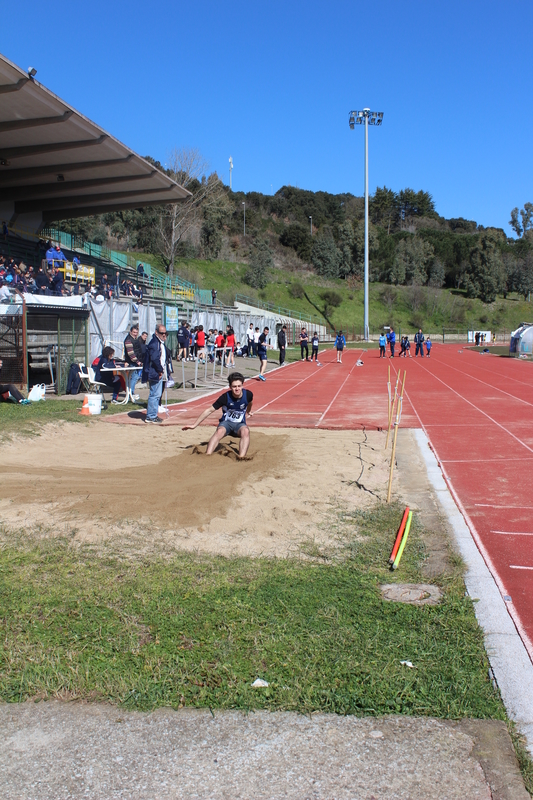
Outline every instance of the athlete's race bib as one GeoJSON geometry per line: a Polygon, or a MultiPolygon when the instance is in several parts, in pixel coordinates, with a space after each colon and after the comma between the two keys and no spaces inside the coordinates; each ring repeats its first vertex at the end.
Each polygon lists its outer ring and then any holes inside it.
{"type": "Polygon", "coordinates": [[[226,413],[226,419],[231,422],[236,423],[242,422],[244,418],[245,412],[237,410],[228,410],[226,413]]]}

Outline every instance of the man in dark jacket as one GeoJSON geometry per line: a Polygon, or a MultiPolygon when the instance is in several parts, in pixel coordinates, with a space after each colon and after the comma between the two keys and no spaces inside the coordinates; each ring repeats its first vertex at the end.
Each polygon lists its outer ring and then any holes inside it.
{"type": "Polygon", "coordinates": [[[279,362],[280,366],[284,364],[285,360],[286,350],[286,328],[285,324],[278,333],[277,337],[279,352],[279,362]]]}
{"type": "Polygon", "coordinates": [[[415,334],[414,339],[415,345],[416,343],[415,357],[420,353],[421,357],[424,357],[423,342],[426,341],[421,329],[419,329],[418,333],[415,334]]]}
{"type": "Polygon", "coordinates": [[[157,414],[165,382],[168,378],[169,362],[171,367],[171,357],[166,345],[167,332],[165,325],[159,324],[151,340],[146,349],[142,378],[144,383],[148,382],[150,391],[148,401],[145,422],[159,424],[164,421],[157,414]]]}
{"type": "Polygon", "coordinates": [[[124,357],[126,364],[130,367],[136,367],[138,368],[128,373],[128,383],[133,400],[138,400],[139,396],[135,394],[135,387],[141,376],[144,361],[139,358],[135,344],[139,334],[139,330],[138,325],[132,325],[129,332],[124,341],[124,357]]]}

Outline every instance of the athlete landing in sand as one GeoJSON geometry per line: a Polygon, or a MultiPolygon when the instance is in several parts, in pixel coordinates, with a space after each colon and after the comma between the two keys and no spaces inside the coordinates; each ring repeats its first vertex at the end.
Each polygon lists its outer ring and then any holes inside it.
{"type": "Polygon", "coordinates": [[[219,397],[214,403],[203,411],[193,425],[184,426],[183,431],[194,429],[213,412],[222,409],[222,416],[215,432],[209,441],[205,455],[212,455],[219,443],[227,434],[240,438],[239,449],[239,458],[244,458],[248,450],[250,439],[250,431],[246,424],[246,414],[252,416],[253,393],[249,390],[243,388],[244,379],[243,375],[237,372],[229,374],[228,381],[230,389],[219,397]]]}

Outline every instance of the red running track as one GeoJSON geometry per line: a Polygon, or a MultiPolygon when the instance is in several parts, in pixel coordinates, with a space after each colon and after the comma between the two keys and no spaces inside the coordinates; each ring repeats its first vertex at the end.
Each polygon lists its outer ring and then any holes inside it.
{"type": "MultiPolygon", "coordinates": [[[[249,426],[339,429],[381,429],[387,426],[387,369],[390,364],[393,385],[398,368],[407,372],[401,427],[423,427],[454,497],[490,570],[506,600],[506,605],[533,661],[533,484],[529,471],[533,466],[533,365],[521,361],[482,354],[457,346],[435,344],[430,358],[380,359],[377,351],[350,350],[344,353],[343,364],[337,364],[333,350],[321,353],[322,366],[299,362],[268,373],[266,383],[252,379],[245,384],[254,391],[254,414],[249,426]],[[357,358],[362,358],[364,366],[356,366],[357,358]]],[[[170,408],[170,424],[188,424],[210,402],[207,397],[170,408]]],[[[109,421],[126,421],[126,414],[109,421]]],[[[217,424],[214,414],[206,424],[217,424]]]]}

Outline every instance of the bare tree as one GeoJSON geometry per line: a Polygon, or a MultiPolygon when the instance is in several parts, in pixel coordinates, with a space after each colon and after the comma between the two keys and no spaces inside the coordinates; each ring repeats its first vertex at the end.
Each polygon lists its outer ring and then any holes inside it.
{"type": "Polygon", "coordinates": [[[172,178],[192,194],[183,201],[163,207],[159,217],[157,229],[157,248],[165,263],[167,272],[173,277],[174,265],[179,244],[194,225],[210,206],[220,201],[223,191],[223,185],[215,172],[207,177],[208,165],[197,149],[174,148],[169,155],[167,168],[172,178]]]}

